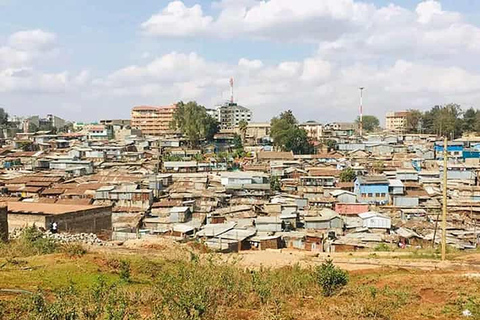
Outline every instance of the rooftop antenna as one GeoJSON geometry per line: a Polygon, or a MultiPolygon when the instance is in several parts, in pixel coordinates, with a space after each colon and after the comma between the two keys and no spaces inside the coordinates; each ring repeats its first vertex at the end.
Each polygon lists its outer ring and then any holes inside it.
{"type": "Polygon", "coordinates": [[[231,94],[230,101],[233,105],[234,101],[234,80],[232,76],[230,79],[230,92],[231,94]]]}

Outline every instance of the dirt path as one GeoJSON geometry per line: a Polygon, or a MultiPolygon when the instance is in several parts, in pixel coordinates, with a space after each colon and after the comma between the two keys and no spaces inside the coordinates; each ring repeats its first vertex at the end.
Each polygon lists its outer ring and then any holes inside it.
{"type": "MultiPolygon", "coordinates": [[[[239,253],[223,254],[216,254],[221,261],[234,261],[240,266],[247,268],[258,268],[263,267],[272,268],[295,265],[306,266],[318,265],[328,259],[332,259],[336,265],[348,271],[368,270],[389,267],[393,268],[410,269],[431,270],[480,272],[480,253],[462,254],[450,260],[444,261],[420,258],[413,259],[410,252],[390,252],[320,253],[283,249],[281,250],[249,251],[243,251],[239,253]]],[[[93,251],[106,253],[125,254],[136,254],[154,257],[177,258],[188,258],[190,250],[202,255],[199,251],[188,245],[177,243],[171,240],[161,238],[157,240],[130,240],[119,246],[111,246],[90,248],[93,251]]]]}

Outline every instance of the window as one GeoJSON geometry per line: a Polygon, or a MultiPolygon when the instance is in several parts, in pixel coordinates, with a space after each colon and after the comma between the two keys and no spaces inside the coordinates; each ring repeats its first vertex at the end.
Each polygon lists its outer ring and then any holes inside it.
{"type": "Polygon", "coordinates": [[[370,198],[374,196],[373,195],[372,193],[368,193],[368,197],[370,198]]]}
{"type": "Polygon", "coordinates": [[[386,193],[380,193],[380,197],[384,198],[385,196],[386,198],[386,193]]]}
{"type": "Polygon", "coordinates": [[[366,193],[362,193],[361,195],[363,198],[367,197],[367,194],[366,193]]]}

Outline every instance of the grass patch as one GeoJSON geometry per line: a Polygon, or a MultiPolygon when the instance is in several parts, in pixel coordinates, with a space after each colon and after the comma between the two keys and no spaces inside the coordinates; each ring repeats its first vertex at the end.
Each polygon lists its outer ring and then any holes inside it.
{"type": "Polygon", "coordinates": [[[480,298],[480,282],[464,277],[453,278],[455,274],[432,273],[387,269],[348,274],[328,262],[318,266],[306,267],[295,265],[279,268],[246,269],[239,266],[236,260],[227,261],[217,254],[194,251],[190,248],[177,257],[149,257],[132,254],[127,255],[84,252],[78,247],[70,247],[58,253],[10,258],[0,258],[0,289],[21,289],[30,291],[34,294],[3,294],[0,290],[0,319],[69,319],[73,320],[100,319],[152,319],[214,320],[247,319],[258,320],[275,319],[418,319],[419,315],[434,318],[458,318],[465,309],[471,310],[473,317],[477,317],[480,298]]]}

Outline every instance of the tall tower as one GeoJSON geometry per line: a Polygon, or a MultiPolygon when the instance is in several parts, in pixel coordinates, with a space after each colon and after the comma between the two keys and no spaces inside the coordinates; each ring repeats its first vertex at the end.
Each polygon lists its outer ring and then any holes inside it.
{"type": "Polygon", "coordinates": [[[363,134],[363,90],[366,88],[362,87],[361,87],[359,88],[360,92],[360,96],[359,117],[359,131],[361,137],[363,134]]]}
{"type": "Polygon", "coordinates": [[[230,79],[230,92],[231,94],[230,101],[233,105],[234,101],[234,80],[232,76],[230,79]]]}

